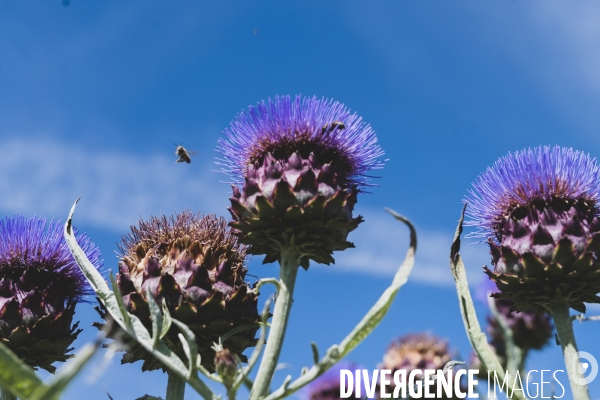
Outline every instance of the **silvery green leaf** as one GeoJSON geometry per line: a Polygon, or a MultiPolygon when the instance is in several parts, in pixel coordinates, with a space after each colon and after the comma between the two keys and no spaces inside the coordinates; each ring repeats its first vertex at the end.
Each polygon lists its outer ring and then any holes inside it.
{"type": "Polygon", "coordinates": [[[318,364],[319,360],[319,353],[318,348],[315,342],[311,342],[311,346],[313,357],[313,362],[314,364],[318,364]]]}
{"type": "MultiPolygon", "coordinates": [[[[505,371],[495,353],[488,343],[485,333],[482,332],[473,303],[469,288],[464,265],[462,258],[459,253],[460,249],[460,238],[463,229],[464,213],[467,205],[465,203],[455,234],[450,253],[450,266],[456,285],[460,309],[466,331],[471,344],[484,368],[489,371],[495,371],[500,379],[504,381],[505,371]]],[[[523,394],[518,392],[513,393],[513,398],[524,399],[523,394]]]]}
{"type": "Polygon", "coordinates": [[[160,308],[156,302],[151,292],[150,287],[147,287],[146,293],[146,297],[148,302],[151,316],[152,324],[152,338],[153,348],[157,348],[156,347],[161,338],[162,330],[163,316],[161,312],[160,308]]]}
{"type": "Polygon", "coordinates": [[[162,330],[160,335],[160,339],[163,339],[166,335],[170,329],[172,324],[172,318],[165,301],[162,304],[163,319],[162,322],[162,330]]]}
{"type": "Polygon", "coordinates": [[[34,370],[22,361],[11,351],[5,345],[0,342],[0,386],[20,398],[28,398],[35,390],[45,386],[35,373],[34,370]]]}
{"type": "Polygon", "coordinates": [[[120,310],[123,321],[125,325],[130,325],[131,321],[129,314],[123,301],[122,293],[121,293],[115,278],[111,270],[109,273],[110,278],[113,289],[114,297],[120,310]]]}
{"type": "MultiPolygon", "coordinates": [[[[187,357],[189,361],[192,358],[189,344],[187,341],[187,340],[183,334],[179,333],[178,336],[179,339],[182,345],[182,348],[186,357],[187,357]]],[[[191,366],[191,362],[190,361],[190,365],[188,368],[192,367],[191,366]]]]}
{"type": "Polygon", "coordinates": [[[173,318],[172,321],[177,327],[181,332],[179,336],[189,361],[188,373],[191,375],[195,372],[197,363],[198,353],[197,345],[195,339],[195,335],[188,326],[181,322],[173,318]]]}
{"type": "Polygon", "coordinates": [[[513,332],[504,316],[497,310],[495,299],[491,297],[488,297],[488,305],[493,316],[495,318],[499,325],[503,335],[503,339],[506,350],[506,371],[518,371],[523,372],[526,352],[515,344],[513,332]]]}
{"type": "Polygon", "coordinates": [[[394,277],[391,285],[387,288],[374,305],[353,330],[339,345],[340,359],[344,357],[373,331],[387,313],[399,289],[406,283],[414,265],[414,260],[417,244],[417,239],[416,232],[411,222],[394,211],[389,209],[385,209],[395,218],[408,226],[410,231],[410,244],[404,261],[394,277]]]}
{"type": "Polygon", "coordinates": [[[102,341],[98,340],[93,344],[88,344],[83,347],[72,360],[67,363],[64,367],[60,369],[47,385],[38,387],[26,400],[45,400],[58,399],[58,396],[65,390],[68,385],[90,360],[100,347],[102,341]]]}
{"type": "Polygon", "coordinates": [[[331,346],[321,360],[310,368],[307,372],[289,384],[287,382],[272,393],[264,398],[264,400],[273,400],[286,398],[322,374],[338,361],[344,357],[360,343],[364,338],[370,334],[381,321],[388,311],[396,295],[401,287],[406,283],[414,265],[414,260],[417,243],[417,239],[416,232],[411,222],[390,209],[386,209],[393,217],[407,225],[410,231],[410,244],[404,260],[395,275],[390,286],[384,292],[373,306],[351,332],[344,338],[340,344],[331,346]]]}

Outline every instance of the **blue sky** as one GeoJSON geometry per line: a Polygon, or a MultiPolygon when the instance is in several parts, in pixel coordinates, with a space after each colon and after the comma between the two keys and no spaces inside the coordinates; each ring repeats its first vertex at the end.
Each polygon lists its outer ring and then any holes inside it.
{"type": "MultiPolygon", "coordinates": [[[[372,194],[361,196],[356,209],[367,221],[350,236],[357,248],[338,255],[336,266],[312,265],[308,272],[300,271],[289,333],[281,361],[290,364],[290,370],[276,375],[278,380],[310,363],[309,342],[316,341],[322,350],[343,338],[388,284],[408,245],[406,229],[381,210],[388,206],[409,217],[418,227],[419,245],[415,270],[382,325],[348,358],[374,369],[391,339],[408,332],[427,330],[448,339],[461,359],[470,354],[446,258],[464,194],[478,174],[506,152],[543,144],[568,146],[600,156],[600,4],[593,1],[563,2],[552,0],[377,1],[213,2],[185,1],[170,3],[147,0],[88,2],[73,0],[67,8],[55,1],[0,2],[0,212],[65,218],[73,201],[81,196],[74,224],[89,233],[103,251],[106,269],[116,269],[115,243],[138,218],[188,209],[225,215],[229,189],[214,163],[216,143],[220,133],[240,110],[270,96],[299,93],[337,99],[361,115],[374,128],[389,159],[372,194]],[[199,152],[190,165],[175,164],[174,142],[199,152]]],[[[145,394],[163,395],[167,377],[161,373],[141,373],[139,365],[120,366],[117,357],[102,371],[100,358],[71,388],[66,399],[106,399],[107,390],[117,400],[145,394]]],[[[484,245],[472,245],[463,249],[472,284],[482,279],[481,267],[490,258],[484,245]]],[[[596,338],[599,327],[591,322],[575,327],[581,349],[600,356],[596,338]]],[[[553,345],[531,357],[528,368],[562,367],[559,348],[553,345]]],[[[258,257],[250,264],[250,273],[262,277],[277,274],[275,265],[262,266],[258,257]]],[[[81,304],[77,315],[85,327],[97,319],[90,305],[81,304]]],[[[77,344],[90,340],[96,332],[89,326],[77,344]]],[[[600,382],[591,386],[594,399],[600,397],[600,382]]],[[[188,389],[189,399],[200,398],[188,389]]]]}

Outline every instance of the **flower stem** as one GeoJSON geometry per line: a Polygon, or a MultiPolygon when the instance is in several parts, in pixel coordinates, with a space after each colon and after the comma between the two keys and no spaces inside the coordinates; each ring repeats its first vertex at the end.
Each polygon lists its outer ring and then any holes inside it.
{"type": "Polygon", "coordinates": [[[0,400],[17,400],[17,397],[15,396],[10,392],[6,389],[2,388],[0,392],[0,400]]]}
{"type": "Polygon", "coordinates": [[[265,349],[257,375],[250,396],[251,400],[257,400],[267,395],[270,387],[271,382],[280,354],[291,308],[294,288],[300,260],[300,256],[295,248],[291,246],[281,251],[280,266],[280,284],[275,303],[271,326],[265,349]]]}
{"type": "Polygon", "coordinates": [[[185,387],[186,383],[184,379],[173,373],[169,372],[168,375],[168,382],[167,387],[166,400],[184,400],[185,387]]]}
{"type": "Polygon", "coordinates": [[[559,292],[550,300],[550,306],[551,312],[562,349],[567,371],[574,400],[590,400],[587,385],[583,381],[583,377],[579,370],[579,359],[577,355],[578,350],[576,344],[572,328],[572,320],[570,316],[568,300],[559,292]]]}

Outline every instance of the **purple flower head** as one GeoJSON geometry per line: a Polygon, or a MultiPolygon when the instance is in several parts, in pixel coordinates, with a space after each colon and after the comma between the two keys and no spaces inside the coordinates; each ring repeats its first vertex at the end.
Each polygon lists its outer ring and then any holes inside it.
{"type": "MultiPolygon", "coordinates": [[[[341,399],[340,394],[340,370],[349,370],[354,374],[356,370],[364,369],[361,366],[347,361],[340,361],[319,377],[306,386],[300,393],[300,398],[303,400],[337,400],[341,399]]],[[[362,399],[365,395],[365,388],[361,379],[361,393],[362,397],[355,397],[353,389],[353,396],[349,399],[362,399]]]]}
{"type": "MultiPolygon", "coordinates": [[[[487,308],[490,308],[490,298],[494,299],[494,306],[498,314],[511,329],[513,333],[513,339],[517,346],[525,350],[542,348],[552,336],[552,325],[549,315],[545,313],[539,315],[534,311],[523,311],[519,312],[513,311],[514,303],[511,299],[499,298],[492,296],[500,293],[495,282],[486,276],[478,286],[475,291],[475,298],[487,308]]],[[[490,343],[501,360],[505,361],[506,353],[506,339],[500,324],[496,318],[496,314],[491,313],[487,318],[488,325],[487,331],[491,339],[490,343]]]]}
{"type": "Polygon", "coordinates": [[[464,224],[480,228],[471,236],[484,237],[496,236],[498,222],[508,215],[521,212],[523,206],[527,206],[539,201],[548,202],[566,200],[580,200],[595,208],[598,215],[597,205],[600,198],[600,167],[595,159],[582,152],[567,148],[544,146],[508,154],[499,160],[478,177],[465,200],[468,201],[467,214],[470,219],[464,224]]]}
{"type": "MultiPolygon", "coordinates": [[[[18,215],[0,220],[0,341],[9,348],[22,360],[33,368],[42,368],[52,373],[56,369],[52,364],[56,362],[63,362],[70,358],[71,345],[81,331],[76,323],[72,325],[76,302],[92,291],[68,248],[63,236],[63,227],[60,221],[47,223],[45,218],[28,218],[18,215]]],[[[75,233],[79,244],[92,264],[98,268],[102,265],[100,252],[85,234],[75,233]]]]}
{"type": "Polygon", "coordinates": [[[269,154],[277,160],[287,159],[295,153],[306,160],[311,154],[322,164],[332,163],[339,180],[346,183],[341,186],[368,185],[367,172],[372,169],[379,169],[383,167],[383,151],[377,143],[377,137],[369,125],[339,102],[323,98],[297,96],[293,99],[289,96],[278,97],[261,102],[255,107],[250,106],[247,112],[241,112],[224,132],[225,138],[219,140],[218,152],[222,154],[222,158],[217,161],[223,172],[230,176],[237,185],[243,184],[248,165],[261,167],[269,154]]]}
{"type": "MultiPolygon", "coordinates": [[[[7,297],[17,296],[19,300],[30,292],[48,291],[59,302],[80,300],[85,296],[92,293],[91,289],[67,246],[63,236],[63,226],[61,222],[51,220],[48,224],[46,219],[37,217],[27,218],[21,215],[0,219],[0,308],[7,301],[7,297]]],[[[80,246],[92,264],[98,268],[102,266],[101,254],[99,250],[86,234],[80,234],[76,231],[77,240],[80,246]]]]}
{"type": "MultiPolygon", "coordinates": [[[[496,298],[494,304],[499,316],[504,319],[505,324],[512,330],[512,338],[517,346],[526,351],[533,349],[540,349],[546,345],[552,337],[553,327],[550,316],[547,313],[539,314],[534,311],[525,311],[517,312],[512,310],[514,304],[513,300],[496,298]]],[[[506,355],[506,339],[502,328],[495,316],[489,315],[487,318],[488,324],[487,331],[490,337],[490,343],[498,355],[502,357],[506,355]]]]}
{"type": "Polygon", "coordinates": [[[507,155],[500,159],[490,168],[478,177],[466,199],[469,220],[467,224],[479,228],[472,236],[487,238],[492,258],[493,271],[486,267],[485,272],[496,284],[499,291],[494,297],[513,300],[515,311],[535,311],[542,312],[548,309],[550,300],[558,291],[567,298],[571,307],[580,312],[585,312],[585,303],[598,303],[600,288],[600,260],[600,206],[600,168],[595,159],[581,152],[559,147],[538,147],[507,155]]]}

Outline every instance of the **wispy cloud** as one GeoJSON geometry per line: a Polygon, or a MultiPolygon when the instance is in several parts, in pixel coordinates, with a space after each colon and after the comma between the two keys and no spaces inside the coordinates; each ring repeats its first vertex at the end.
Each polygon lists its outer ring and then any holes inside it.
{"type": "Polygon", "coordinates": [[[102,228],[121,231],[137,221],[140,216],[147,217],[152,214],[168,213],[189,208],[194,211],[226,213],[228,185],[219,184],[220,174],[210,172],[214,167],[207,162],[194,161],[190,164],[175,164],[176,156],[170,153],[141,155],[104,149],[98,150],[81,147],[54,140],[30,137],[15,139],[3,139],[0,143],[0,210],[5,213],[15,212],[65,218],[75,198],[82,197],[77,220],[102,228]]]}
{"type": "MultiPolygon", "coordinates": [[[[359,210],[366,220],[358,229],[351,233],[349,239],[356,245],[356,249],[350,249],[338,254],[336,258],[336,267],[342,269],[349,269],[363,273],[390,276],[396,272],[405,255],[409,243],[408,229],[383,210],[359,210]]],[[[419,282],[436,285],[454,285],[450,271],[449,264],[449,254],[453,236],[452,226],[446,231],[429,231],[420,229],[417,225],[418,244],[416,262],[410,279],[419,282]]],[[[488,252],[484,244],[469,245],[469,240],[463,240],[461,254],[464,259],[470,284],[478,284],[483,277],[481,266],[489,263],[488,252]]]]}
{"type": "MultiPolygon", "coordinates": [[[[36,214],[64,219],[74,199],[82,197],[76,220],[96,227],[122,232],[140,217],[163,213],[167,214],[189,208],[195,211],[212,212],[225,216],[226,210],[228,186],[218,181],[224,177],[210,171],[214,169],[212,163],[195,160],[189,165],[175,164],[175,153],[142,155],[105,149],[97,150],[56,140],[27,137],[0,140],[0,211],[6,213],[36,214]]],[[[336,258],[336,268],[374,275],[392,276],[398,268],[408,246],[408,229],[382,210],[358,209],[366,220],[350,237],[357,247],[338,254],[336,258]]],[[[453,233],[450,226],[447,231],[423,231],[418,228],[417,261],[411,280],[437,285],[453,285],[448,265],[448,255],[453,233]]],[[[484,245],[469,246],[466,240],[462,251],[471,283],[477,283],[482,279],[481,266],[488,262],[487,250],[484,245]]]]}

